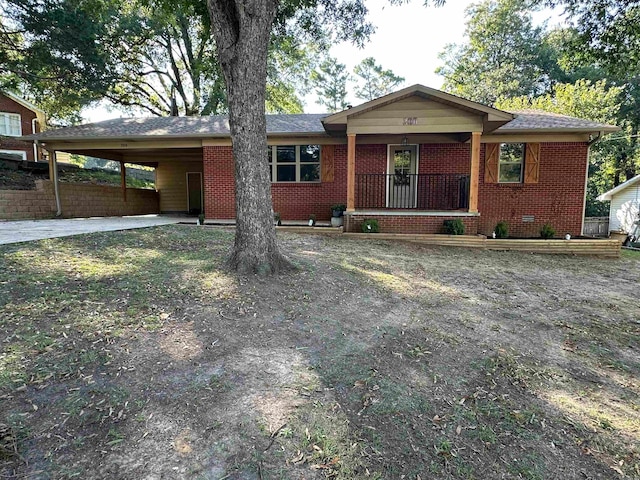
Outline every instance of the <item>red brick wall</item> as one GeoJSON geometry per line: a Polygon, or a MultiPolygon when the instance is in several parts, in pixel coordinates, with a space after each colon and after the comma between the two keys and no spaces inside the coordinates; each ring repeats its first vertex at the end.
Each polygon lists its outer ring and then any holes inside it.
{"type": "MultiPolygon", "coordinates": [[[[334,171],[334,182],[304,183],[271,183],[274,212],[280,213],[282,220],[308,220],[310,215],[315,215],[318,221],[328,221],[331,216],[330,206],[337,203],[346,203],[347,189],[346,184],[347,172],[346,145],[337,145],[335,150],[334,171]]],[[[203,147],[205,195],[205,214],[208,219],[235,219],[235,200],[234,165],[231,147],[203,147]]],[[[361,155],[359,147],[357,155],[361,155]]]]}
{"type": "MultiPolygon", "coordinates": [[[[547,222],[551,223],[559,236],[569,233],[573,236],[580,235],[584,194],[584,179],[587,157],[587,145],[583,143],[546,143],[541,145],[540,180],[538,184],[484,184],[484,144],[481,149],[479,204],[480,217],[464,217],[468,233],[491,234],[497,222],[504,220],[509,223],[511,237],[538,237],[541,226],[547,222]],[[523,215],[535,215],[534,223],[522,222],[523,215]]],[[[329,220],[329,206],[335,203],[346,203],[346,145],[337,145],[335,157],[335,181],[315,184],[272,184],[274,211],[279,212],[283,220],[307,220],[310,214],[315,214],[318,220],[329,220]]],[[[206,218],[217,219],[231,219],[235,217],[234,168],[231,147],[204,147],[205,199],[206,218]]],[[[464,174],[469,172],[470,153],[468,144],[429,144],[420,146],[420,173],[464,174]]],[[[394,216],[378,219],[386,232],[435,233],[439,232],[446,217],[418,217],[394,216]]],[[[356,173],[386,173],[387,145],[358,145],[356,151],[356,173]]],[[[356,231],[362,219],[354,218],[356,231]]]]}
{"type": "Polygon", "coordinates": [[[475,216],[462,217],[442,216],[391,216],[387,215],[383,216],[369,215],[349,215],[345,225],[345,231],[358,233],[362,231],[362,224],[365,219],[377,219],[381,233],[427,234],[431,234],[444,233],[444,221],[450,219],[458,218],[463,221],[465,228],[465,235],[475,235],[478,230],[478,221],[479,217],[475,216]]]}
{"type": "MultiPolygon", "coordinates": [[[[32,133],[32,119],[36,118],[36,114],[20,104],[0,93],[0,112],[16,113],[21,115],[22,131],[22,135],[28,135],[32,133]]],[[[33,143],[20,141],[14,137],[0,136],[0,150],[21,150],[27,152],[27,160],[34,160],[33,155],[33,143]]]]}
{"type": "Polygon", "coordinates": [[[548,222],[555,228],[557,237],[569,233],[574,237],[581,234],[587,154],[588,147],[586,143],[542,143],[540,153],[539,184],[489,184],[484,182],[484,144],[481,153],[480,178],[478,207],[481,214],[479,228],[480,233],[490,235],[498,222],[504,220],[509,224],[509,235],[515,237],[539,237],[540,228],[548,222]],[[521,218],[525,215],[534,215],[535,219],[533,223],[524,223],[521,218]]]}
{"type": "Polygon", "coordinates": [[[454,143],[456,144],[426,144],[420,145],[418,173],[423,174],[470,174],[470,144],[454,143]]]}

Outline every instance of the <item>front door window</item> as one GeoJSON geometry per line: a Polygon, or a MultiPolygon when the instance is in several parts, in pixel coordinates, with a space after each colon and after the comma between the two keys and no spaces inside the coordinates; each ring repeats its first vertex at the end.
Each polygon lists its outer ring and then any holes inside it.
{"type": "Polygon", "coordinates": [[[416,170],[417,148],[414,144],[409,146],[391,146],[390,150],[387,200],[388,208],[416,208],[416,193],[417,179],[416,170]]]}

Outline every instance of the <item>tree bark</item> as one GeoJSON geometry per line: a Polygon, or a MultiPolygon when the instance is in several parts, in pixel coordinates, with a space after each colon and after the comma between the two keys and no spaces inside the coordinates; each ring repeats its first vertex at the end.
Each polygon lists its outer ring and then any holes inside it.
{"type": "Polygon", "coordinates": [[[220,64],[225,78],[228,98],[229,119],[235,164],[236,224],[235,244],[230,260],[230,266],[243,273],[271,274],[290,267],[290,263],[283,257],[278,248],[274,223],[270,180],[265,157],[267,146],[265,108],[268,47],[274,18],[279,0],[207,0],[220,64]]]}

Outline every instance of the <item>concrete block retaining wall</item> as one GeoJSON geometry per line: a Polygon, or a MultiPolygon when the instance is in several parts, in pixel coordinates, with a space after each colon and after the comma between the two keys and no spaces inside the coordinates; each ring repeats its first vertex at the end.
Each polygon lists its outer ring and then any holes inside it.
{"type": "MultiPolygon", "coordinates": [[[[153,190],[127,188],[127,202],[124,201],[121,188],[109,186],[60,182],[59,187],[62,210],[62,216],[66,218],[100,216],[120,216],[159,213],[159,194],[153,190]]],[[[51,218],[55,216],[56,208],[53,184],[50,180],[36,180],[36,190],[0,190],[0,219],[7,219],[11,220],[51,218]]]]}

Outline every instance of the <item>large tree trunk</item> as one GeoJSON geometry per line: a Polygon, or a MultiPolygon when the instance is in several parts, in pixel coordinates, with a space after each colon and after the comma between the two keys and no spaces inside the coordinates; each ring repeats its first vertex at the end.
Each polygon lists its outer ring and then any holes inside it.
{"type": "Polygon", "coordinates": [[[269,274],[291,266],[279,251],[275,231],[271,195],[271,185],[265,156],[267,148],[265,106],[268,47],[278,0],[207,0],[220,63],[226,82],[228,98],[230,128],[235,163],[236,217],[236,232],[234,249],[230,261],[231,266],[241,272],[250,272],[269,274]]]}

